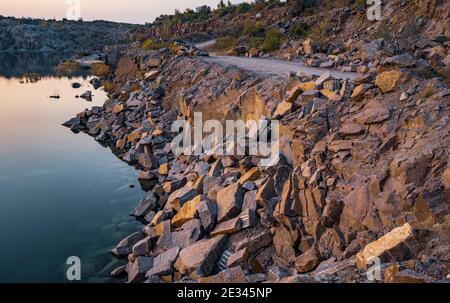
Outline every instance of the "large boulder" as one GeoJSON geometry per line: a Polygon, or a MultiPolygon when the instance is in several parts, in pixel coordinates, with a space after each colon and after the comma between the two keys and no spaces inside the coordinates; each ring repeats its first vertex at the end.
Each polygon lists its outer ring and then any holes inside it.
{"type": "Polygon", "coordinates": [[[401,85],[405,83],[409,78],[409,74],[401,70],[397,69],[393,70],[387,71],[381,73],[377,75],[376,80],[376,84],[384,94],[399,89],[401,85]]]}
{"type": "Polygon", "coordinates": [[[175,263],[176,270],[186,275],[192,275],[195,277],[204,277],[209,275],[214,268],[216,262],[223,252],[228,236],[222,235],[209,239],[205,239],[183,249],[179,254],[178,258],[175,263]]]}
{"type": "Polygon", "coordinates": [[[217,194],[217,198],[218,212],[217,219],[219,223],[233,218],[237,216],[241,211],[242,206],[245,192],[243,188],[238,182],[234,184],[229,186],[221,190],[217,194]]]}

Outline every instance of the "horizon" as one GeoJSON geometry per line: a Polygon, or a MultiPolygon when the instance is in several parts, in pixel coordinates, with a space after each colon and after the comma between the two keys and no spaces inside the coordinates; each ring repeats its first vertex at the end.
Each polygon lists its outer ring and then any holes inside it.
{"type": "MultiPolygon", "coordinates": [[[[93,21],[98,20],[118,22],[123,23],[140,24],[151,23],[159,16],[163,14],[173,14],[176,9],[183,11],[188,8],[193,9],[205,5],[216,8],[220,0],[167,0],[163,1],[149,0],[140,0],[116,1],[112,5],[110,0],[97,0],[95,1],[80,0],[80,14],[83,21],[93,21]]],[[[51,19],[60,20],[67,18],[68,12],[73,5],[77,0],[40,0],[38,5],[34,0],[2,0],[0,7],[0,15],[4,17],[27,18],[51,20],[51,19]]],[[[231,3],[235,4],[253,1],[236,0],[232,0],[231,3]]]]}

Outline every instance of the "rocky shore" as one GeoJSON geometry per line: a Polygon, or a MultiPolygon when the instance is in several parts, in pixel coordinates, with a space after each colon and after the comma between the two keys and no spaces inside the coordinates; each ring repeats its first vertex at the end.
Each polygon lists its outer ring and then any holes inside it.
{"type": "Polygon", "coordinates": [[[144,50],[137,45],[115,51],[115,70],[102,83],[114,83],[109,91],[110,99],[102,106],[83,111],[65,124],[76,132],[85,132],[101,143],[109,145],[118,156],[138,169],[141,185],[149,193],[130,214],[143,223],[142,228],[119,242],[112,253],[127,264],[111,272],[114,277],[125,277],[129,283],[212,282],[368,282],[373,264],[380,262],[378,282],[447,282],[450,274],[450,87],[445,78],[450,45],[450,36],[443,34],[429,40],[422,36],[414,51],[393,54],[385,50],[395,46],[386,40],[353,39],[348,50],[330,45],[324,50],[312,38],[299,41],[298,53],[307,65],[318,68],[319,74],[300,71],[283,75],[252,71],[252,65],[246,68],[211,62],[204,51],[179,43],[167,48],[144,50]],[[264,167],[257,156],[177,156],[172,153],[171,143],[176,134],[171,131],[172,123],[178,119],[192,121],[194,112],[202,112],[204,119],[279,120],[281,158],[272,167],[264,167]],[[352,77],[332,77],[338,68],[339,72],[352,73],[352,77]]]}

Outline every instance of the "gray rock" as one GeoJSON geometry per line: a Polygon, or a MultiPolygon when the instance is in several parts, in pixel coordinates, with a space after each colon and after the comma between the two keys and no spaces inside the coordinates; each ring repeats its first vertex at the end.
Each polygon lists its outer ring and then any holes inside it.
{"type": "Polygon", "coordinates": [[[129,264],[128,267],[128,282],[131,283],[140,283],[144,281],[146,272],[153,266],[153,263],[154,257],[137,257],[134,263],[129,264]]]}
{"type": "Polygon", "coordinates": [[[153,267],[146,273],[146,277],[149,278],[154,275],[159,276],[172,274],[174,270],[173,265],[177,258],[179,253],[180,249],[179,247],[175,247],[171,249],[170,249],[156,257],[153,262],[153,267]]]}
{"type": "Polygon", "coordinates": [[[209,233],[210,232],[212,231],[215,225],[218,211],[217,204],[208,199],[204,199],[197,207],[197,211],[203,227],[205,231],[209,233]]]}
{"type": "Polygon", "coordinates": [[[244,190],[238,182],[233,185],[231,185],[221,190],[217,194],[217,198],[218,212],[217,219],[219,223],[233,218],[239,214],[241,210],[243,202],[244,194],[244,190]]]}
{"type": "Polygon", "coordinates": [[[132,234],[120,241],[118,245],[112,250],[112,253],[119,257],[124,257],[128,255],[132,252],[132,248],[136,243],[144,238],[144,234],[141,232],[137,232],[133,234],[132,234]]]}

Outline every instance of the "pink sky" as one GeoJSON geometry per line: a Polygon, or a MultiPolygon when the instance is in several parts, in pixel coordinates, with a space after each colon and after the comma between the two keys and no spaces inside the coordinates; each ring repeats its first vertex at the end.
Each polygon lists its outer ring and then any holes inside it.
{"type": "MultiPolygon", "coordinates": [[[[81,3],[81,15],[84,20],[91,20],[98,19],[138,23],[152,22],[156,17],[162,14],[173,13],[176,8],[182,10],[186,8],[195,8],[202,5],[208,5],[212,7],[216,7],[220,0],[79,0],[81,3]]],[[[0,0],[0,15],[7,16],[42,18],[53,18],[60,19],[66,17],[69,3],[78,0],[0,0]]],[[[239,3],[245,1],[239,0],[232,0],[231,3],[239,3]]]]}

